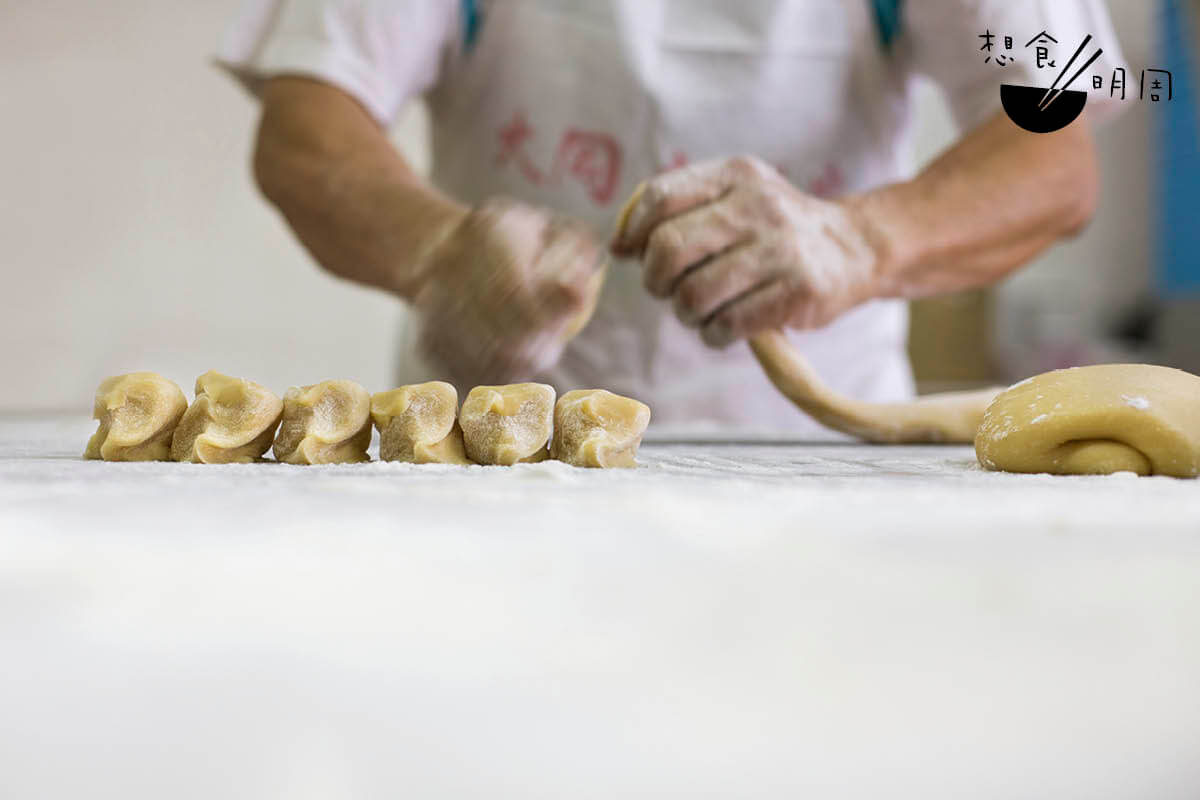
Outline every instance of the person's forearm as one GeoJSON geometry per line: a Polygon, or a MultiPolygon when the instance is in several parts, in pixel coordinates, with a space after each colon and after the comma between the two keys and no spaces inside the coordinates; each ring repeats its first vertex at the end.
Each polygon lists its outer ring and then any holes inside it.
{"type": "Polygon", "coordinates": [[[847,199],[848,206],[860,215],[880,254],[876,287],[878,296],[913,298],[983,286],[996,282],[1063,237],[1078,233],[1091,218],[1098,197],[1098,175],[1091,133],[1084,119],[1055,134],[1032,134],[1019,129],[1002,114],[972,132],[913,180],[847,199]]]}
{"type": "Polygon", "coordinates": [[[300,240],[323,267],[342,277],[390,291],[411,299],[422,284],[428,250],[462,219],[467,210],[433,189],[414,174],[371,116],[346,94],[330,86],[302,78],[282,77],[269,80],[262,90],[263,111],[254,159],[254,175],[263,194],[280,209],[300,240]]]}

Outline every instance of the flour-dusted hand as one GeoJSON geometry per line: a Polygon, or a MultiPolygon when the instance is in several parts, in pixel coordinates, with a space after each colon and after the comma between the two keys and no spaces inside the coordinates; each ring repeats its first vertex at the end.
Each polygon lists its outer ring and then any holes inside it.
{"type": "Polygon", "coordinates": [[[593,309],[601,287],[606,259],[602,247],[583,225],[507,199],[496,199],[464,214],[429,252],[426,264],[421,265],[422,284],[414,299],[422,318],[418,347],[463,386],[528,378],[554,365],[568,340],[582,325],[593,309]]]}
{"type": "Polygon", "coordinates": [[[796,189],[774,169],[754,157],[740,156],[681,168],[651,179],[632,200],[610,249],[617,255],[642,257],[646,289],[655,296],[672,299],[677,316],[686,324],[699,328],[705,343],[719,347],[760,332],[783,327],[810,329],[824,326],[842,313],[876,294],[878,255],[864,216],[850,203],[824,201],[796,189]]]}

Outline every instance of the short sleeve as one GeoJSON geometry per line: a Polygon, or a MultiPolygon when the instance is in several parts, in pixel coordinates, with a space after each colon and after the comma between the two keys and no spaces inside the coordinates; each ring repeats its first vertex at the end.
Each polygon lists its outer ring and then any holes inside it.
{"type": "Polygon", "coordinates": [[[301,74],[325,81],[353,95],[381,124],[389,124],[407,101],[434,86],[447,48],[457,42],[458,8],[454,0],[243,0],[241,11],[226,32],[215,61],[235,77],[250,91],[256,93],[262,81],[276,74],[301,74]]]}
{"type": "Polygon", "coordinates": [[[901,42],[903,55],[911,71],[928,76],[944,90],[958,125],[965,130],[976,126],[1001,109],[999,86],[1003,83],[1050,87],[1087,36],[1093,37],[1060,84],[1060,88],[1098,49],[1104,52],[1070,88],[1089,92],[1089,118],[1103,121],[1120,111],[1120,102],[1110,97],[1109,84],[1115,68],[1123,66],[1123,56],[1107,10],[1101,0],[914,0],[905,4],[901,42]],[[1045,46],[1054,66],[1038,65],[1038,46],[1045,46]],[[1093,89],[1093,76],[1104,77],[1104,89],[1093,89]],[[982,49],[990,41],[993,46],[990,51],[982,49]],[[1044,38],[1033,41],[1044,34],[1057,42],[1044,38]]]}

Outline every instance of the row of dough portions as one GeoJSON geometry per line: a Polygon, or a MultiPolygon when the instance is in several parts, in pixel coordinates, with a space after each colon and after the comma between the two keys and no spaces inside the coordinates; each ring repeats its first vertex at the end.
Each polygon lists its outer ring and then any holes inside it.
{"type": "Polygon", "coordinates": [[[154,373],[142,372],[113,377],[103,382],[96,393],[94,414],[100,425],[87,446],[84,457],[114,461],[171,460],[201,463],[233,463],[260,460],[272,446],[276,460],[294,464],[350,463],[367,461],[372,420],[381,433],[380,455],[383,460],[417,463],[480,464],[508,465],[554,458],[581,467],[631,467],[651,413],[648,406],[603,390],[571,391],[556,401],[553,387],[534,383],[477,387],[469,393],[459,413],[456,389],[446,382],[415,384],[372,396],[353,381],[333,380],[289,390],[282,400],[260,384],[211,371],[197,378],[194,401],[189,407],[178,385],[154,373]]]}
{"type": "Polygon", "coordinates": [[[644,403],[603,390],[575,390],[556,400],[553,386],[535,383],[475,387],[469,392],[457,414],[457,393],[453,386],[442,381],[407,386],[372,397],[372,415],[380,433],[381,459],[425,463],[508,465],[535,462],[551,458],[582,467],[635,467],[637,449],[650,419],[650,410],[644,403]]]}
{"type": "Polygon", "coordinates": [[[255,382],[210,371],[196,379],[194,401],[189,407],[179,386],[156,373],[142,372],[108,378],[96,391],[94,414],[100,425],[85,449],[85,458],[115,461],[169,460],[198,463],[242,463],[260,460],[272,447],[277,460],[294,464],[341,463],[369,460],[365,452],[370,440],[369,393],[351,381],[335,380],[289,390],[282,400],[267,388],[255,382]]]}

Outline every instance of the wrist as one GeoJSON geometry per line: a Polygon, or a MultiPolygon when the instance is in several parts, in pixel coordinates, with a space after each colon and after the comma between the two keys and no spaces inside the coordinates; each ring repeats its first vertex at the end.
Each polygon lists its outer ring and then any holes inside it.
{"type": "Polygon", "coordinates": [[[395,278],[395,292],[409,300],[416,299],[436,272],[436,266],[439,260],[438,255],[471,213],[471,208],[458,203],[435,191],[431,191],[429,196],[422,198],[419,209],[415,209],[404,225],[417,234],[399,251],[409,253],[408,257],[400,260],[395,278]]]}
{"type": "Polygon", "coordinates": [[[908,184],[893,184],[868,192],[843,198],[840,202],[866,241],[874,256],[872,272],[873,296],[887,298],[906,298],[919,294],[909,277],[915,265],[921,262],[921,238],[912,229],[912,198],[908,197],[908,184]]]}

